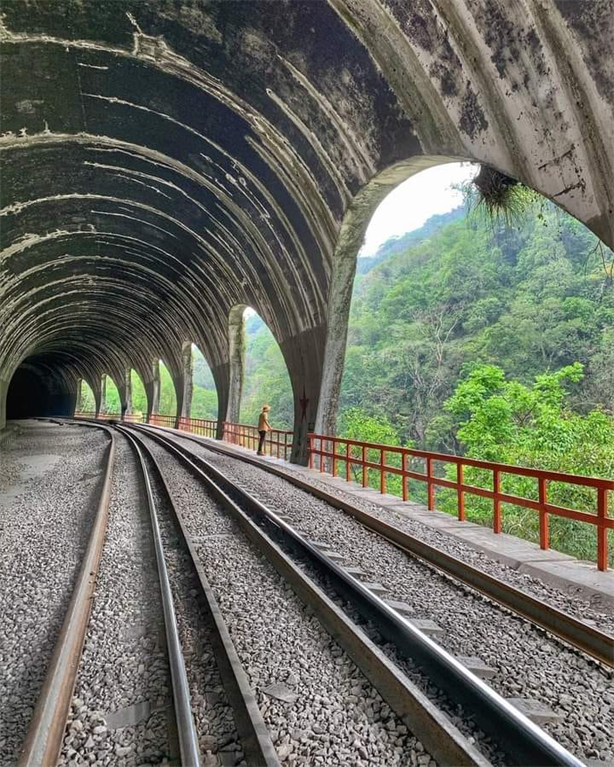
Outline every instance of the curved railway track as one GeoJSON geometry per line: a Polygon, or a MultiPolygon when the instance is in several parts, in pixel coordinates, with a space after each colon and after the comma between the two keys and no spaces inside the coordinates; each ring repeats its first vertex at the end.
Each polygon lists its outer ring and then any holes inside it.
{"type": "MultiPolygon", "coordinates": [[[[133,434],[124,429],[117,429],[126,437],[135,453],[145,486],[145,502],[149,513],[159,580],[172,691],[174,715],[181,767],[200,767],[203,761],[193,715],[190,688],[182,648],[173,594],[160,527],[160,508],[152,487],[154,479],[163,490],[174,528],[178,533],[199,587],[197,601],[211,628],[215,659],[228,698],[232,706],[235,722],[247,764],[256,767],[280,767],[278,758],[212,591],[200,566],[190,539],[155,459],[133,434]]],[[[71,701],[79,669],[108,524],[111,487],[116,449],[115,429],[96,423],[97,428],[103,428],[110,436],[105,473],[95,521],[68,609],[16,767],[51,767],[58,764],[69,717],[71,701]]]]}
{"type": "MultiPolygon", "coordinates": [[[[349,602],[362,619],[376,625],[384,638],[414,664],[447,695],[448,699],[463,708],[463,718],[476,722],[507,755],[508,763],[518,765],[578,765],[582,763],[439,645],[424,634],[359,580],[329,557],[326,549],[307,539],[286,521],[240,488],[215,467],[157,429],[131,425],[130,430],[148,436],[183,463],[238,522],[251,541],[256,543],[304,601],[308,600],[320,619],[396,711],[410,717],[412,729],[439,762],[445,764],[484,763],[484,758],[476,753],[442,714],[431,709],[429,716],[418,715],[419,706],[429,702],[409,683],[413,703],[399,704],[398,677],[404,676],[397,667],[397,689],[381,676],[381,669],[373,670],[373,657],[367,657],[364,646],[357,650],[355,637],[349,640],[352,621],[333,620],[322,611],[324,593],[304,570],[318,570],[340,598],[349,602]],[[296,552],[299,562],[309,561],[309,567],[296,566],[296,552]],[[321,592],[314,603],[313,594],[321,592]]],[[[209,450],[209,443],[194,439],[209,450]]]]}

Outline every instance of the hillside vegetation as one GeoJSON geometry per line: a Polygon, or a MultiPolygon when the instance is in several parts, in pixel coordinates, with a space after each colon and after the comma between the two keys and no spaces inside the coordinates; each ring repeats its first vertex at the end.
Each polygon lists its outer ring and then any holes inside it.
{"type": "MultiPolygon", "coordinates": [[[[508,225],[487,220],[462,207],[429,220],[422,228],[386,242],[374,257],[359,261],[352,306],[338,430],[341,435],[369,441],[411,446],[506,463],[614,478],[614,256],[584,226],[545,200],[508,225]]],[[[289,378],[281,352],[268,328],[256,314],[246,321],[247,361],[241,421],[255,424],[262,403],[271,405],[271,422],[282,429],[292,427],[293,405],[289,378]]],[[[552,520],[552,545],[579,556],[594,558],[595,534],[587,525],[567,520],[552,520]]],[[[195,359],[193,417],[216,418],[218,405],[213,379],[199,352],[195,359]]],[[[537,513],[511,507],[504,509],[504,529],[537,540],[537,513]]],[[[552,485],[552,502],[594,511],[594,494],[552,485]]],[[[490,525],[491,501],[467,498],[468,517],[490,525]]],[[[535,481],[506,479],[505,491],[536,498],[535,481]]],[[[443,490],[437,494],[437,506],[455,512],[455,496],[443,490]]],[[[172,401],[168,371],[162,370],[162,406],[172,401]]],[[[488,487],[489,477],[468,473],[467,480],[488,487]]],[[[135,394],[135,409],[144,409],[144,396],[135,394]]],[[[424,485],[412,489],[413,496],[424,499],[424,485]]]]}
{"type": "MultiPolygon", "coordinates": [[[[416,447],[514,464],[614,478],[614,256],[584,226],[545,201],[509,226],[492,222],[462,208],[428,222],[422,229],[385,243],[376,256],[359,265],[350,320],[346,365],[342,386],[339,433],[357,439],[416,447]]],[[[279,350],[267,328],[259,322],[248,335],[249,368],[246,389],[252,402],[247,416],[254,421],[258,404],[267,400],[273,405],[272,420],[281,426],[290,426],[292,409],[289,385],[282,387],[285,369],[279,350]]],[[[551,523],[552,546],[582,557],[594,558],[595,533],[584,524],[555,518],[551,523]]],[[[504,530],[537,541],[537,513],[504,506],[504,530]]],[[[552,485],[552,502],[594,511],[595,494],[552,485]]],[[[468,518],[490,525],[493,504],[482,499],[467,498],[468,518]]],[[[535,480],[506,480],[505,491],[536,498],[535,480]]],[[[437,497],[437,506],[453,513],[456,508],[455,496],[443,490],[437,497]]],[[[489,488],[490,477],[467,473],[467,481],[489,488]]],[[[413,497],[425,499],[424,484],[415,482],[413,497]]]]}

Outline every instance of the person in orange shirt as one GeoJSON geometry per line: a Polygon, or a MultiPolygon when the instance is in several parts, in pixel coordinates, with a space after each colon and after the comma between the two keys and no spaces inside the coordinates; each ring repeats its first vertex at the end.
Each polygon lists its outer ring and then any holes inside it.
{"type": "Polygon", "coordinates": [[[259,418],[258,424],[259,440],[257,455],[263,455],[264,453],[263,449],[267,433],[271,430],[271,427],[268,420],[268,414],[271,408],[267,405],[263,405],[259,418]]]}

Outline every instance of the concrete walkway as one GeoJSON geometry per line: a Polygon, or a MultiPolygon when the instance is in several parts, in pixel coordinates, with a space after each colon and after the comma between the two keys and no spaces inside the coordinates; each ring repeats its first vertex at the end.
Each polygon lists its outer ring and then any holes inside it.
{"type": "Polygon", "coordinates": [[[599,572],[594,562],[583,561],[551,549],[544,551],[538,545],[505,533],[495,534],[489,528],[467,521],[461,522],[449,514],[439,511],[430,511],[423,505],[411,502],[402,502],[399,497],[381,493],[369,488],[365,488],[354,482],[350,482],[278,459],[270,457],[257,457],[255,452],[238,446],[201,437],[202,443],[210,443],[240,456],[247,456],[264,465],[274,465],[296,474],[303,480],[312,483],[316,482],[324,484],[379,507],[382,511],[390,513],[389,523],[395,525],[395,517],[399,514],[459,540],[495,560],[521,573],[525,573],[574,596],[588,599],[593,596],[599,596],[601,603],[614,609],[614,571],[599,572]]]}

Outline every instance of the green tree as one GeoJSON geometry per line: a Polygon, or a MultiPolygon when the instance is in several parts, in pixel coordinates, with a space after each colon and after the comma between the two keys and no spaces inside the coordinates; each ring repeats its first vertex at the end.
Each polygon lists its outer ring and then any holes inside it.
{"type": "MultiPolygon", "coordinates": [[[[601,410],[595,409],[584,415],[571,411],[568,404],[570,391],[584,378],[583,366],[576,362],[555,372],[538,375],[531,387],[506,378],[502,369],[492,365],[476,365],[459,384],[444,406],[454,419],[458,439],[466,456],[496,462],[562,472],[608,478],[614,477],[614,420],[601,410]]],[[[595,536],[588,524],[551,516],[551,546],[582,558],[595,559],[595,536]]],[[[594,512],[596,496],[593,490],[561,482],[549,484],[549,499],[552,504],[594,512]]],[[[503,517],[505,530],[534,540],[538,540],[538,515],[532,510],[512,506],[506,508],[503,517]]],[[[502,489],[509,494],[538,499],[537,482],[534,478],[503,474],[502,489]]],[[[477,521],[491,525],[492,502],[472,495],[467,501],[477,521]]],[[[465,483],[489,488],[493,474],[488,471],[468,467],[465,471],[465,483]]],[[[439,494],[438,504],[453,514],[456,510],[456,498],[448,490],[439,494]]]]}

